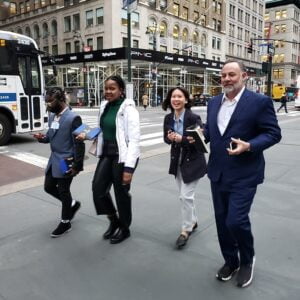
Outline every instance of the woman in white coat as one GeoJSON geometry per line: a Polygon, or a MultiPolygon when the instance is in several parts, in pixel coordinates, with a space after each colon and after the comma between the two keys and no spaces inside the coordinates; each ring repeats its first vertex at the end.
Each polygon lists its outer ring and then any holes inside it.
{"type": "Polygon", "coordinates": [[[130,232],[129,228],[132,220],[131,197],[129,192],[133,174],[137,165],[140,153],[139,147],[140,133],[139,114],[132,99],[126,99],[124,94],[125,88],[125,84],[123,80],[120,76],[111,76],[105,80],[105,100],[101,103],[99,117],[101,131],[98,136],[97,145],[97,154],[100,158],[95,172],[92,184],[93,198],[97,215],[107,215],[110,222],[109,226],[102,238],[109,240],[111,244],[116,244],[121,242],[130,236],[130,232]],[[116,209],[111,196],[110,189],[113,184],[116,203],[116,209]]]}

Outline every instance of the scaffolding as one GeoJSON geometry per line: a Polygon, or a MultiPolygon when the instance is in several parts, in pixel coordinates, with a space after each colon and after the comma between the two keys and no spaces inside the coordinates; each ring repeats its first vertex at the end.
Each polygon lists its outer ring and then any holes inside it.
{"type": "MultiPolygon", "coordinates": [[[[180,86],[185,87],[191,95],[195,95],[203,93],[213,95],[219,94],[222,90],[220,83],[220,74],[219,70],[211,70],[166,64],[156,65],[152,63],[144,62],[133,62],[132,69],[133,97],[137,105],[142,105],[141,100],[142,95],[147,94],[149,97],[151,106],[158,106],[165,99],[169,89],[173,87],[180,86]]],[[[55,78],[51,73],[50,69],[45,68],[46,87],[59,86],[63,88],[69,93],[71,105],[86,106],[99,106],[104,96],[104,83],[107,78],[112,75],[120,75],[126,82],[128,75],[128,70],[126,61],[115,61],[112,63],[88,63],[83,71],[82,64],[63,65],[58,67],[58,76],[55,78]],[[84,76],[86,77],[87,83],[88,103],[84,103],[84,76]],[[87,76],[83,75],[85,70],[87,76]]]]}

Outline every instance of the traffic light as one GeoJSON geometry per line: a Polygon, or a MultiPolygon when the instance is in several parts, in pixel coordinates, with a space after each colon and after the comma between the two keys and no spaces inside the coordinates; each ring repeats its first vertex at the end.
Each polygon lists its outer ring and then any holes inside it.
{"type": "Polygon", "coordinates": [[[247,48],[247,52],[251,54],[253,51],[253,46],[252,42],[248,44],[247,48]]]}
{"type": "Polygon", "coordinates": [[[267,74],[269,70],[269,63],[267,62],[262,62],[262,73],[263,73],[267,74]]]}

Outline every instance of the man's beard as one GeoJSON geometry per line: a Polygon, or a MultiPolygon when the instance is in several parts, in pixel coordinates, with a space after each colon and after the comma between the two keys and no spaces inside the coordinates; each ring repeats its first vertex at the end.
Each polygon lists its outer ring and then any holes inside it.
{"type": "Polygon", "coordinates": [[[235,86],[234,85],[230,85],[232,86],[223,87],[223,90],[225,94],[232,92],[235,90],[235,86]]]}

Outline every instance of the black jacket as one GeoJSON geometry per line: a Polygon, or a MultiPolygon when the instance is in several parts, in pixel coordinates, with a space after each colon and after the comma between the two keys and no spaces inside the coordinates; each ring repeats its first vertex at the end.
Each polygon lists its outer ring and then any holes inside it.
{"type": "Polygon", "coordinates": [[[171,113],[165,116],[164,123],[164,140],[167,144],[171,144],[170,161],[169,174],[175,175],[176,178],[178,165],[179,163],[182,176],[184,183],[189,183],[204,176],[207,170],[206,166],[206,162],[204,154],[196,149],[195,145],[189,143],[187,139],[187,135],[186,131],[187,127],[192,126],[196,124],[202,125],[200,117],[192,112],[190,109],[186,109],[185,112],[183,126],[183,133],[182,142],[180,143],[171,142],[167,137],[168,131],[174,129],[174,113],[171,113]],[[179,162],[180,154],[180,149],[182,149],[182,154],[181,159],[179,162]]]}

